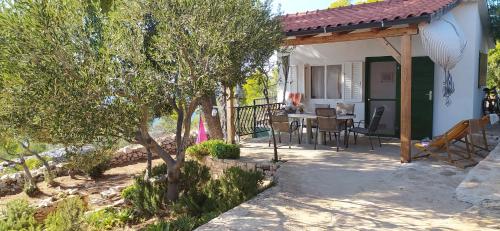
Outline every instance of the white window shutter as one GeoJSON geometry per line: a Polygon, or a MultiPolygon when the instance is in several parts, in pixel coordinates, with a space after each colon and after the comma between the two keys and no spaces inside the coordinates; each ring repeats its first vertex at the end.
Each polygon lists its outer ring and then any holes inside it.
{"type": "Polygon", "coordinates": [[[352,78],[352,63],[348,62],[347,62],[343,64],[343,69],[344,87],[344,92],[343,94],[345,99],[349,100],[352,99],[352,78]]]}
{"type": "Polygon", "coordinates": [[[358,101],[362,101],[362,96],[363,90],[362,86],[363,64],[362,62],[353,62],[352,65],[352,99],[358,101]]]}
{"type": "Polygon", "coordinates": [[[297,68],[299,68],[295,65],[291,65],[289,68],[289,76],[288,81],[289,85],[287,87],[288,92],[298,92],[298,72],[297,68]]]}
{"type": "Polygon", "coordinates": [[[305,64],[304,67],[304,78],[305,92],[305,97],[306,99],[310,99],[311,97],[311,68],[309,64],[305,64]]]}

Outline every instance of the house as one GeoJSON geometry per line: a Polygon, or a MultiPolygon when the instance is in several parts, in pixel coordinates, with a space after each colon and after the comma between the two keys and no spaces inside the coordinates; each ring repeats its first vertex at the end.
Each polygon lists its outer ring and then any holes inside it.
{"type": "MultiPolygon", "coordinates": [[[[355,102],[356,121],[368,119],[376,106],[384,106],[385,110],[380,128],[382,134],[401,138],[402,161],[410,161],[410,151],[411,139],[419,139],[441,134],[460,120],[481,117],[482,88],[485,84],[485,59],[488,49],[494,46],[492,37],[490,36],[487,5],[485,0],[387,0],[382,2],[362,4],[339,8],[284,15],[282,21],[286,40],[285,45],[288,51],[277,55],[289,59],[286,92],[299,92],[303,94],[303,101],[307,111],[313,111],[316,104],[328,104],[335,108],[337,102],[355,102]],[[455,91],[451,96],[449,105],[443,95],[443,83],[445,79],[445,73],[442,67],[431,60],[423,45],[419,28],[435,23],[447,15],[452,15],[456,20],[455,26],[462,30],[466,43],[462,58],[451,71],[453,78],[455,91]]],[[[280,69],[280,82],[284,83],[284,70],[280,69]]],[[[278,96],[283,95],[284,85],[280,84],[278,96]]]]}

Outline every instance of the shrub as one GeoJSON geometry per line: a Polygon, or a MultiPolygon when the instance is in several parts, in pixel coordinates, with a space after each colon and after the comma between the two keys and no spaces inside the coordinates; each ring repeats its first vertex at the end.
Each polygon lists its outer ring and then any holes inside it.
{"type": "Polygon", "coordinates": [[[167,174],[167,165],[164,163],[161,164],[156,166],[155,165],[152,169],[152,176],[150,177],[155,177],[162,176],[167,174]]]}
{"type": "Polygon", "coordinates": [[[201,165],[195,161],[186,161],[183,166],[181,173],[181,183],[180,188],[181,192],[182,192],[178,201],[172,208],[175,214],[184,214],[186,213],[192,216],[198,216],[205,212],[209,212],[213,209],[209,207],[214,203],[209,203],[209,199],[206,194],[203,190],[205,186],[210,179],[210,175],[208,167],[201,165]]]}
{"type": "MultiPolygon", "coordinates": [[[[30,170],[38,169],[39,168],[43,166],[43,165],[42,161],[37,158],[33,157],[26,160],[26,164],[30,170]]],[[[41,157],[47,161],[53,160],[52,159],[52,158],[47,156],[45,157],[41,157]]],[[[19,166],[21,172],[22,169],[22,168],[23,167],[19,166]]]]}
{"type": "Polygon", "coordinates": [[[198,160],[201,160],[206,156],[210,155],[209,151],[203,145],[199,144],[188,147],[186,150],[186,154],[195,158],[198,160]]]}
{"type": "Polygon", "coordinates": [[[222,140],[210,140],[190,147],[186,150],[186,154],[190,155],[194,157],[199,160],[200,160],[204,157],[209,155],[215,158],[222,159],[240,159],[240,149],[238,145],[231,144],[227,144],[222,140]]]}
{"type": "Polygon", "coordinates": [[[216,188],[218,184],[219,189],[212,195],[220,197],[216,199],[218,208],[221,211],[225,211],[253,197],[259,193],[258,186],[261,184],[264,177],[262,173],[257,171],[245,171],[237,167],[233,167],[224,171],[224,175],[218,180],[219,182],[215,184],[216,188]]]}
{"type": "Polygon", "coordinates": [[[93,179],[96,179],[102,176],[105,171],[110,168],[110,162],[112,150],[96,150],[86,153],[82,154],[78,153],[69,153],[67,157],[68,159],[68,163],[67,165],[68,169],[75,171],[81,171],[86,174],[93,179]]]}
{"type": "Polygon", "coordinates": [[[170,228],[171,230],[180,231],[191,231],[193,230],[200,225],[199,220],[198,218],[191,216],[187,215],[183,215],[178,217],[174,220],[170,222],[170,228]]]}
{"type": "Polygon", "coordinates": [[[85,217],[85,222],[87,225],[87,230],[110,230],[114,228],[124,226],[127,222],[131,220],[132,216],[132,211],[128,209],[119,210],[114,208],[107,208],[91,213],[85,217]]]}
{"type": "Polygon", "coordinates": [[[37,223],[34,217],[35,212],[34,208],[30,207],[28,202],[25,200],[14,200],[7,203],[4,209],[0,211],[0,230],[41,230],[41,225],[37,223]]]}
{"type": "Polygon", "coordinates": [[[161,221],[160,222],[153,224],[147,226],[144,230],[145,231],[171,231],[174,229],[171,229],[171,224],[169,222],[161,221]]]}
{"type": "Polygon", "coordinates": [[[178,217],[178,218],[174,220],[169,222],[165,221],[161,221],[151,225],[147,226],[145,230],[148,231],[189,231],[193,230],[197,227],[202,224],[200,219],[195,217],[184,215],[183,215],[178,217]]]}
{"type": "Polygon", "coordinates": [[[60,202],[56,209],[56,210],[49,214],[45,221],[45,230],[50,231],[74,231],[83,230],[83,216],[86,209],[84,202],[78,197],[70,197],[60,202]]]}
{"type": "Polygon", "coordinates": [[[121,192],[122,198],[130,202],[133,206],[136,211],[147,217],[155,215],[162,211],[166,202],[164,196],[166,194],[167,188],[165,182],[150,183],[152,182],[145,180],[143,176],[137,176],[134,181],[133,185],[128,187],[121,192]]]}
{"type": "Polygon", "coordinates": [[[199,191],[210,179],[210,175],[209,168],[205,166],[201,165],[195,161],[186,161],[183,165],[180,176],[180,190],[186,193],[192,190],[198,189],[199,191]]]}
{"type": "MultiPolygon", "coordinates": [[[[173,230],[184,230],[181,228],[195,228],[200,225],[205,223],[222,213],[247,200],[258,194],[258,187],[263,179],[263,173],[254,171],[248,172],[236,167],[227,169],[219,180],[215,180],[201,181],[196,184],[192,184],[189,190],[185,189],[178,201],[172,208],[174,215],[179,215],[178,219],[170,223],[173,230]]],[[[194,179],[197,177],[190,177],[194,179]]]]}

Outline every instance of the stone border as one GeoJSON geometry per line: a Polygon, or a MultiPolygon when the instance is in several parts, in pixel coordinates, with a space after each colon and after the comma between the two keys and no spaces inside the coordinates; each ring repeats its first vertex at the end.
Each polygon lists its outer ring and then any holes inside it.
{"type": "MultiPolygon", "coordinates": [[[[210,156],[206,156],[201,160],[196,160],[204,165],[208,167],[213,178],[217,179],[222,176],[224,171],[232,167],[238,167],[244,170],[249,171],[260,171],[264,173],[266,177],[271,178],[271,181],[275,180],[274,178],[276,174],[277,169],[279,168],[279,163],[265,163],[249,162],[241,161],[241,159],[220,159],[214,158],[210,156]]],[[[188,157],[189,159],[193,159],[192,157],[188,157]]]]}

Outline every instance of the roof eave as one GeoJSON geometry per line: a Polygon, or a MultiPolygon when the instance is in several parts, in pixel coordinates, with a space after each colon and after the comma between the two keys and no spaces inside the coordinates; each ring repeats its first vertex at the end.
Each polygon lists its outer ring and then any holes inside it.
{"type": "Polygon", "coordinates": [[[413,17],[388,21],[375,22],[355,24],[356,25],[350,25],[331,27],[322,27],[314,29],[305,30],[291,31],[285,32],[286,37],[295,36],[302,36],[315,35],[323,33],[339,32],[357,30],[362,29],[381,28],[400,25],[409,24],[417,24],[423,22],[430,22],[432,19],[431,15],[422,15],[417,17],[413,17]]]}

